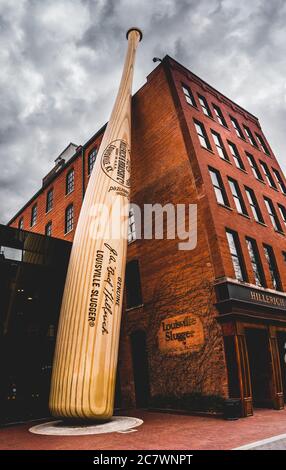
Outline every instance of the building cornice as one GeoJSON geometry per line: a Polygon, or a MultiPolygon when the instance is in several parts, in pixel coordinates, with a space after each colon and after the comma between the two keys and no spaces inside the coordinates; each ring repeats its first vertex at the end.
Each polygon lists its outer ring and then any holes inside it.
{"type": "Polygon", "coordinates": [[[260,126],[259,121],[257,117],[229,98],[210,85],[205,81],[201,78],[192,72],[190,70],[170,56],[166,55],[163,60],[169,64],[173,68],[175,68],[180,71],[187,76],[188,79],[196,83],[201,86],[207,91],[212,94],[215,98],[227,105],[231,108],[233,112],[237,112],[241,114],[245,118],[253,121],[260,126]]]}

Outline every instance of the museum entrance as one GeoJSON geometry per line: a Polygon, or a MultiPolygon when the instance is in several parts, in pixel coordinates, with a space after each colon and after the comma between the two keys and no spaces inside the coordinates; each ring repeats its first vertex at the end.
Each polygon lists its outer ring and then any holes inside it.
{"type": "Polygon", "coordinates": [[[144,408],[148,406],[149,402],[150,393],[149,388],[149,375],[148,360],[146,342],[146,335],[144,331],[138,330],[131,334],[131,345],[132,355],[133,371],[135,390],[136,403],[136,407],[140,408],[144,408]]]}
{"type": "Polygon", "coordinates": [[[230,322],[222,324],[227,365],[228,376],[229,394],[230,398],[240,398],[242,407],[241,410],[244,417],[253,415],[253,408],[273,408],[279,410],[284,409],[284,405],[286,393],[286,330],[285,326],[279,326],[256,322],[254,323],[238,321],[239,322],[230,322]]]}
{"type": "Polygon", "coordinates": [[[267,329],[246,328],[245,333],[248,356],[252,392],[253,406],[256,407],[262,407],[271,408],[273,407],[272,386],[272,373],[271,356],[269,348],[269,338],[267,329]]]}
{"type": "Polygon", "coordinates": [[[284,397],[284,401],[286,404],[286,331],[278,331],[277,334],[278,345],[280,362],[281,374],[283,389],[284,397]]]}

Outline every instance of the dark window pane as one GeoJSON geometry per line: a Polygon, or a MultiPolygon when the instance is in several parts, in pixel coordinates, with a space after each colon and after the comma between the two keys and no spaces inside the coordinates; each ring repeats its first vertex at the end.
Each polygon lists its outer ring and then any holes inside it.
{"type": "Polygon", "coordinates": [[[268,148],[262,136],[256,133],[256,136],[259,143],[263,151],[266,155],[270,155],[269,149],[268,148]]]}
{"type": "Polygon", "coordinates": [[[138,260],[133,260],[128,262],[126,268],[126,292],[127,308],[130,308],[142,305],[142,297],[141,284],[139,266],[138,260]]]}
{"type": "Polygon", "coordinates": [[[200,104],[202,108],[203,113],[207,116],[210,117],[212,117],[212,114],[207,101],[205,97],[201,95],[198,95],[200,104]]]}
{"type": "Polygon", "coordinates": [[[273,226],[276,231],[278,231],[282,232],[282,227],[281,225],[275,209],[272,201],[268,198],[264,197],[266,207],[273,226]]]}
{"type": "Polygon", "coordinates": [[[235,118],[230,116],[231,121],[237,135],[239,137],[245,140],[243,133],[240,126],[238,122],[235,118]]]}
{"type": "Polygon", "coordinates": [[[67,233],[73,230],[74,218],[74,212],[73,205],[69,205],[71,206],[68,206],[65,212],[65,233],[67,233]]]}
{"type": "Polygon", "coordinates": [[[257,148],[258,148],[258,146],[253,135],[251,131],[248,127],[244,125],[244,129],[248,139],[251,144],[252,145],[257,148]]]}
{"type": "Polygon", "coordinates": [[[222,126],[227,127],[227,123],[226,123],[225,119],[221,110],[218,105],[213,104],[213,108],[218,121],[222,126]]]}
{"type": "Polygon", "coordinates": [[[220,135],[214,131],[212,130],[211,130],[214,141],[219,155],[222,159],[230,161],[229,160],[229,158],[224,146],[223,142],[220,135]]]}
{"type": "Polygon", "coordinates": [[[274,188],[277,189],[277,187],[275,183],[271,173],[266,163],[262,161],[260,161],[261,166],[264,174],[269,185],[274,188]]]}
{"type": "Polygon", "coordinates": [[[131,242],[136,240],[136,234],[135,217],[134,210],[131,206],[129,210],[128,225],[128,243],[132,243],[131,242]]]}
{"type": "Polygon", "coordinates": [[[194,121],[195,126],[197,133],[201,146],[209,150],[211,150],[211,146],[205,129],[204,125],[198,121],[194,121]]]}
{"type": "Polygon", "coordinates": [[[255,281],[256,285],[261,286],[265,286],[265,279],[259,254],[256,242],[255,240],[248,238],[246,238],[246,242],[251,262],[255,281]]]}
{"type": "Polygon", "coordinates": [[[52,234],[52,222],[49,222],[45,227],[45,235],[47,236],[51,236],[52,234]]]}
{"type": "Polygon", "coordinates": [[[277,290],[281,290],[281,282],[279,273],[274,252],[271,246],[267,245],[264,245],[264,250],[265,256],[269,269],[272,283],[272,287],[277,290]]]}
{"type": "Polygon", "coordinates": [[[233,180],[232,178],[228,178],[230,187],[234,200],[237,211],[242,214],[247,215],[247,212],[245,204],[237,181],[233,180]]]}
{"type": "Polygon", "coordinates": [[[258,202],[256,197],[254,191],[250,188],[245,187],[245,189],[249,204],[250,204],[253,215],[255,220],[258,222],[264,223],[264,221],[258,202]]]}
{"type": "Polygon", "coordinates": [[[286,227],[286,208],[280,204],[278,204],[279,211],[281,215],[283,221],[286,227]]]}
{"type": "Polygon", "coordinates": [[[231,256],[236,279],[241,281],[245,281],[246,277],[243,258],[242,257],[241,250],[237,233],[229,230],[227,230],[226,233],[230,252],[231,256]]]}
{"type": "Polygon", "coordinates": [[[263,179],[261,173],[257,164],[253,156],[247,152],[246,151],[247,158],[250,165],[253,173],[256,179],[263,181],[263,179]]]}
{"type": "Polygon", "coordinates": [[[46,212],[49,212],[53,207],[53,189],[51,189],[47,192],[46,207],[46,212]]]}
{"type": "Polygon", "coordinates": [[[74,189],[74,168],[67,173],[66,180],[66,194],[67,194],[71,193],[74,189]]]}
{"type": "Polygon", "coordinates": [[[235,163],[236,167],[240,169],[245,170],[245,166],[244,165],[241,157],[235,144],[229,141],[228,140],[228,145],[233,158],[235,163]]]}
{"type": "Polygon", "coordinates": [[[35,225],[37,221],[37,204],[36,204],[32,207],[31,214],[31,227],[35,225]]]}
{"type": "Polygon", "coordinates": [[[95,148],[89,153],[88,158],[88,175],[90,175],[92,171],[94,164],[96,160],[97,152],[97,148],[95,148]]]}
{"type": "Polygon", "coordinates": [[[225,189],[220,173],[216,170],[212,168],[209,168],[209,170],[211,178],[215,193],[216,197],[218,203],[229,207],[229,203],[225,189]]]}
{"type": "Polygon", "coordinates": [[[280,189],[283,194],[286,194],[286,187],[282,177],[278,170],[272,168],[274,174],[277,182],[280,189]]]}

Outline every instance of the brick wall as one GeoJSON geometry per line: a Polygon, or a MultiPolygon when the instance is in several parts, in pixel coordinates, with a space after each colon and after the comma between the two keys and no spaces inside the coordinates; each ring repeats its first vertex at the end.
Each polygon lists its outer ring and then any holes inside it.
{"type": "Polygon", "coordinates": [[[259,252],[266,278],[267,287],[271,288],[270,274],[263,251],[263,242],[273,247],[284,290],[286,289],[286,276],[285,261],[282,255],[282,250],[286,251],[285,225],[279,213],[277,204],[280,203],[286,207],[286,197],[281,191],[271,188],[264,177],[260,163],[261,160],[267,164],[275,181],[272,168],[277,169],[285,182],[285,178],[277,160],[274,155],[268,142],[262,131],[258,120],[191,75],[174,64],[173,74],[177,92],[194,149],[192,157],[197,174],[197,184],[207,199],[209,207],[208,216],[210,226],[213,230],[208,230],[208,235],[216,277],[234,277],[234,272],[225,233],[226,227],[238,232],[249,281],[254,284],[253,273],[245,242],[245,236],[253,238],[257,241],[259,252]],[[243,123],[253,132],[262,135],[270,151],[270,156],[265,155],[262,151],[257,149],[246,140],[243,140],[237,136],[230,120],[230,116],[235,117],[243,130],[243,123]],[[230,204],[229,209],[218,205],[211,182],[208,167],[210,166],[220,171],[230,204]],[[228,128],[221,126],[216,119],[204,115],[198,101],[198,94],[203,95],[212,110],[212,103],[218,105],[223,112],[228,128]],[[242,215],[237,212],[227,179],[229,177],[235,179],[239,184],[249,217],[242,215]],[[254,220],[244,187],[253,188],[266,225],[259,224],[254,220]],[[264,201],[263,196],[272,199],[285,234],[277,233],[272,226],[264,201]],[[194,125],[193,118],[203,123],[212,147],[212,151],[204,149],[200,145],[194,125]],[[211,133],[211,129],[220,134],[230,159],[230,163],[220,158],[217,152],[211,133]],[[245,172],[236,167],[227,144],[228,139],[236,145],[245,166],[245,172]],[[264,183],[257,180],[253,174],[245,153],[245,151],[253,155],[259,167],[264,179],[264,183]],[[186,102],[181,85],[182,81],[191,88],[197,103],[197,109],[186,102]]]}

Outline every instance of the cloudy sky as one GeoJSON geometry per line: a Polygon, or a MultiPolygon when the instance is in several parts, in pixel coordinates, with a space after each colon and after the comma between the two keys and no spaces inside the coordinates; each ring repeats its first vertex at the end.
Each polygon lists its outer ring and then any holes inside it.
{"type": "Polygon", "coordinates": [[[259,117],[271,145],[285,170],[286,166],[286,27],[286,0],[71,0],[0,0],[0,163],[0,223],[5,223],[40,186],[42,177],[52,168],[54,160],[70,141],[82,145],[108,118],[119,82],[126,45],[125,32],[130,26],[137,25],[144,30],[144,39],[138,51],[134,85],[134,92],[145,82],[145,77],[154,67],[152,57],[169,54],[222,92],[259,117]]]}

